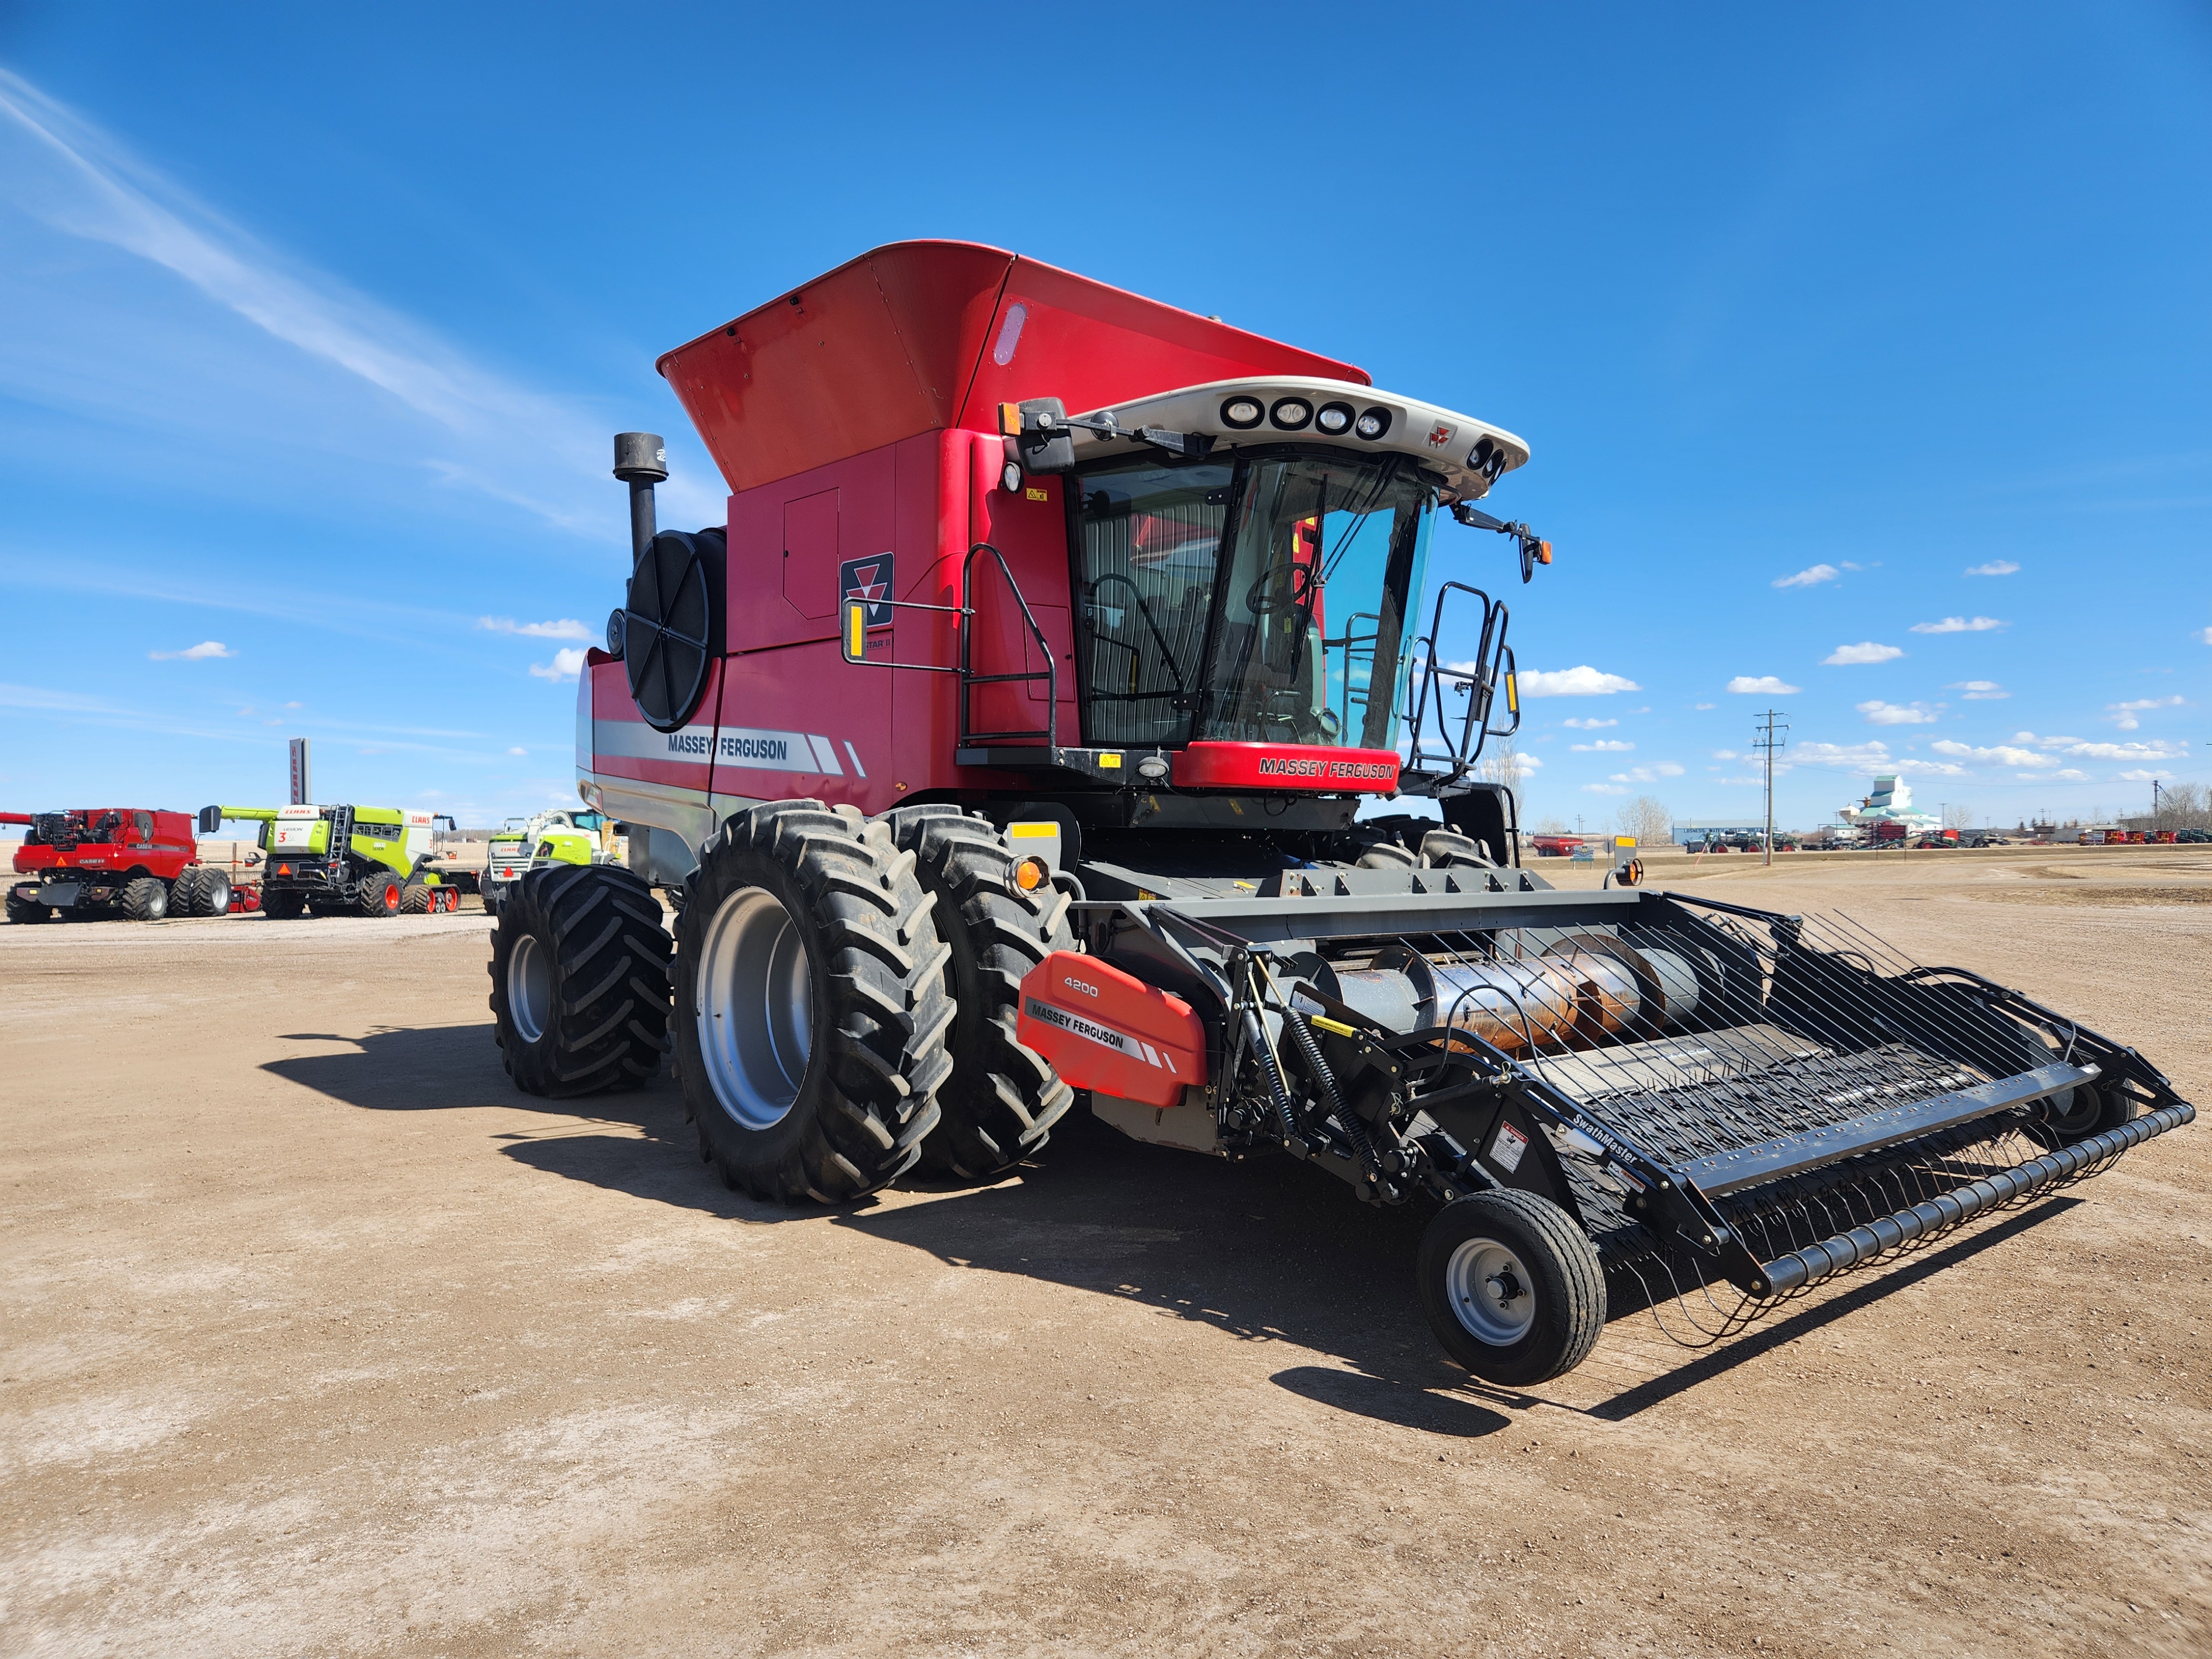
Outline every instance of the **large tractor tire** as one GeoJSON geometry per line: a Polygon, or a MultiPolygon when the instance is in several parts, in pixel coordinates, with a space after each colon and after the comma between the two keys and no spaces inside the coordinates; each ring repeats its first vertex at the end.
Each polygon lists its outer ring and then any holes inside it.
{"type": "Polygon", "coordinates": [[[427,914],[436,907],[436,891],[425,884],[416,884],[404,887],[400,896],[399,909],[402,914],[413,915],[427,914]]]}
{"type": "Polygon", "coordinates": [[[203,867],[192,908],[192,914],[210,917],[222,917],[230,915],[234,891],[232,881],[228,871],[203,867]]]}
{"type": "Polygon", "coordinates": [[[677,1054],[687,1107],[699,1129],[701,1153],[728,1186],[778,1203],[842,1203],[877,1189],[913,1168],[939,1115],[938,1094],[954,1066],[945,1043],[956,1012],[944,984],[947,957],[911,854],[896,846],[887,825],[808,799],[767,804],[735,814],[704,844],[678,923],[677,1054]]]}
{"type": "Polygon", "coordinates": [[[1023,893],[1009,881],[1018,857],[1005,836],[988,822],[947,805],[896,810],[887,817],[896,844],[916,855],[916,876],[933,899],[938,931],[950,950],[945,980],[957,1009],[951,1038],[953,1073],[939,1094],[941,1120],[923,1143],[922,1168],[973,1179],[993,1177],[1041,1149],[1074,1096],[1046,1060],[1016,1039],[1020,981],[1053,951],[1073,949],[1066,895],[1049,884],[1023,893]]]}
{"type": "Polygon", "coordinates": [[[295,890],[264,890],[262,903],[263,915],[270,920],[283,921],[298,919],[307,910],[307,902],[304,895],[295,890]]]}
{"type": "Polygon", "coordinates": [[[362,915],[372,917],[391,917],[401,913],[403,884],[398,875],[388,869],[371,872],[362,878],[356,890],[355,904],[362,915]]]}
{"type": "Polygon", "coordinates": [[[170,897],[168,884],[150,876],[131,879],[124,888],[120,900],[122,914],[129,920],[138,921],[158,921],[168,915],[170,897]]]}
{"type": "Polygon", "coordinates": [[[640,1086],[653,1079],[667,1048],[669,936],[661,925],[659,908],[647,884],[626,869],[604,866],[534,872],[511,888],[492,935],[490,1005],[505,1068],[519,1090],[558,1099],[640,1086]]]}
{"type": "Polygon", "coordinates": [[[43,923],[51,920],[52,913],[47,906],[20,899],[11,890],[5,897],[5,910],[7,920],[10,924],[43,923]]]}

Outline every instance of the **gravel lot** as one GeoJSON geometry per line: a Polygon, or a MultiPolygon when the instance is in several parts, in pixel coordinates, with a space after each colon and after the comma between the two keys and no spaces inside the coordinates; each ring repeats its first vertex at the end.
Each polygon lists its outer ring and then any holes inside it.
{"type": "MultiPolygon", "coordinates": [[[[561,1106],[515,1094],[501,1072],[485,1007],[484,917],[1,927],[0,1210],[0,1649],[20,1654],[1361,1653],[2202,1654],[2212,1650],[2211,1132],[2201,1125],[2151,1143],[2100,1178],[1826,1294],[1732,1344],[1694,1354],[1668,1344],[1645,1314],[1615,1322],[1586,1366],[1533,1398],[1472,1387],[1434,1349],[1408,1283],[1415,1225],[1359,1210],[1328,1178],[1285,1163],[1231,1168],[1073,1124],[1033,1167],[988,1189],[902,1189],[847,1212],[769,1211],[709,1180],[672,1086],[561,1106]]],[[[1656,875],[1747,902],[1844,910],[1921,959],[1980,969],[2136,1045],[2204,1102],[2212,855],[2183,849],[1783,864],[1662,860],[1656,875]]]]}

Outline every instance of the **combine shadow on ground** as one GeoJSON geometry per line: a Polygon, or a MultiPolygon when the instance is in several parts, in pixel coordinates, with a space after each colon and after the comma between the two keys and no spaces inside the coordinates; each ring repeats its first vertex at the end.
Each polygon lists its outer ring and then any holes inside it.
{"type": "Polygon", "coordinates": [[[503,1069],[492,1023],[474,1025],[422,1028],[373,1028],[362,1036],[325,1031],[285,1034],[286,1042],[326,1043],[329,1049],[266,1062],[261,1069],[353,1107],[376,1111],[464,1111],[493,1108],[543,1115],[545,1127],[494,1133],[501,1152],[516,1161],[572,1180],[736,1219],[776,1222],[799,1215],[727,1192],[700,1165],[696,1133],[684,1117],[681,1095],[665,1068],[644,1088],[560,1101],[532,1096],[514,1087],[503,1069]]]}
{"type": "Polygon", "coordinates": [[[1274,1374],[1278,1387],[1328,1407],[1435,1433],[1471,1437],[1509,1426],[1510,1419],[1458,1391],[1467,1378],[1436,1351],[1413,1290],[1412,1268],[1422,1218],[1401,1210],[1379,1211],[1354,1204],[1333,1178],[1283,1158],[1236,1164],[1139,1145],[1080,1115],[1056,1127],[1048,1151],[1017,1180],[944,1193],[929,1201],[842,1215],[837,1224],[925,1251],[952,1267],[1024,1276],[1121,1299],[1252,1342],[1279,1342],[1337,1356],[1353,1369],[1297,1365],[1274,1374]]]}
{"type": "MultiPolygon", "coordinates": [[[[1234,1164],[1137,1144],[1078,1112],[1057,1127],[1045,1152],[1016,1176],[982,1188],[918,1182],[905,1189],[927,1201],[886,1205],[867,1200],[835,1217],[835,1224],[926,1252],[951,1267],[1023,1276],[1139,1304],[1245,1341],[1283,1343],[1334,1356],[1351,1369],[1300,1364],[1273,1374],[1277,1387],[1330,1407],[1436,1434],[1474,1437],[1510,1425],[1502,1410],[1551,1406],[1615,1422],[1636,1415],[2013,1237],[2081,1200],[2058,1198],[1859,1279],[1849,1289],[1723,1342],[1606,1401],[1582,1407],[1475,1383],[1437,1350],[1413,1288],[1413,1261],[1425,1217],[1410,1207],[1381,1210],[1352,1203],[1335,1180],[1281,1158],[1234,1164]]],[[[488,1023],[472,1026],[290,1035],[286,1041],[329,1042],[331,1050],[268,1062],[263,1069],[355,1107],[378,1111],[468,1110],[493,1106],[545,1115],[545,1128],[500,1133],[501,1154],[550,1175],[746,1223],[823,1219],[820,1210],[786,1210],[728,1192],[698,1158],[696,1133],[665,1071],[644,1090],[564,1101],[544,1100],[513,1088],[488,1023]]]]}

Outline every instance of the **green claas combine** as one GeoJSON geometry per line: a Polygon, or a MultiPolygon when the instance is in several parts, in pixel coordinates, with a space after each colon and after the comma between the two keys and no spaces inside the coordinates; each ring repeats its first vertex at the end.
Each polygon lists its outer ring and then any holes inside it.
{"type": "Polygon", "coordinates": [[[441,822],[449,830],[454,822],[445,815],[382,807],[303,805],[270,808],[209,805],[198,815],[202,833],[212,835],[224,819],[261,823],[261,847],[266,857],[261,908],[272,919],[351,914],[372,916],[455,910],[459,890],[432,867],[434,831],[441,822]]]}
{"type": "Polygon", "coordinates": [[[489,840],[482,888],[485,910],[495,915],[516,882],[532,869],[617,862],[609,841],[614,826],[605,813],[582,810],[556,809],[540,812],[526,820],[511,818],[489,840]]]}

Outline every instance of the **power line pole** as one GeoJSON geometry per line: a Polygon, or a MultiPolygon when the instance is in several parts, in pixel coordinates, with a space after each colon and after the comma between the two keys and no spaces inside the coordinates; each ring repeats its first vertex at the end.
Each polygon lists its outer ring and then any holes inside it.
{"type": "Polygon", "coordinates": [[[1787,724],[1776,724],[1783,711],[1768,709],[1754,730],[1753,747],[1765,750],[1765,832],[1763,848],[1763,866],[1771,867],[1773,823],[1772,791],[1775,754],[1786,744],[1787,724]]]}

